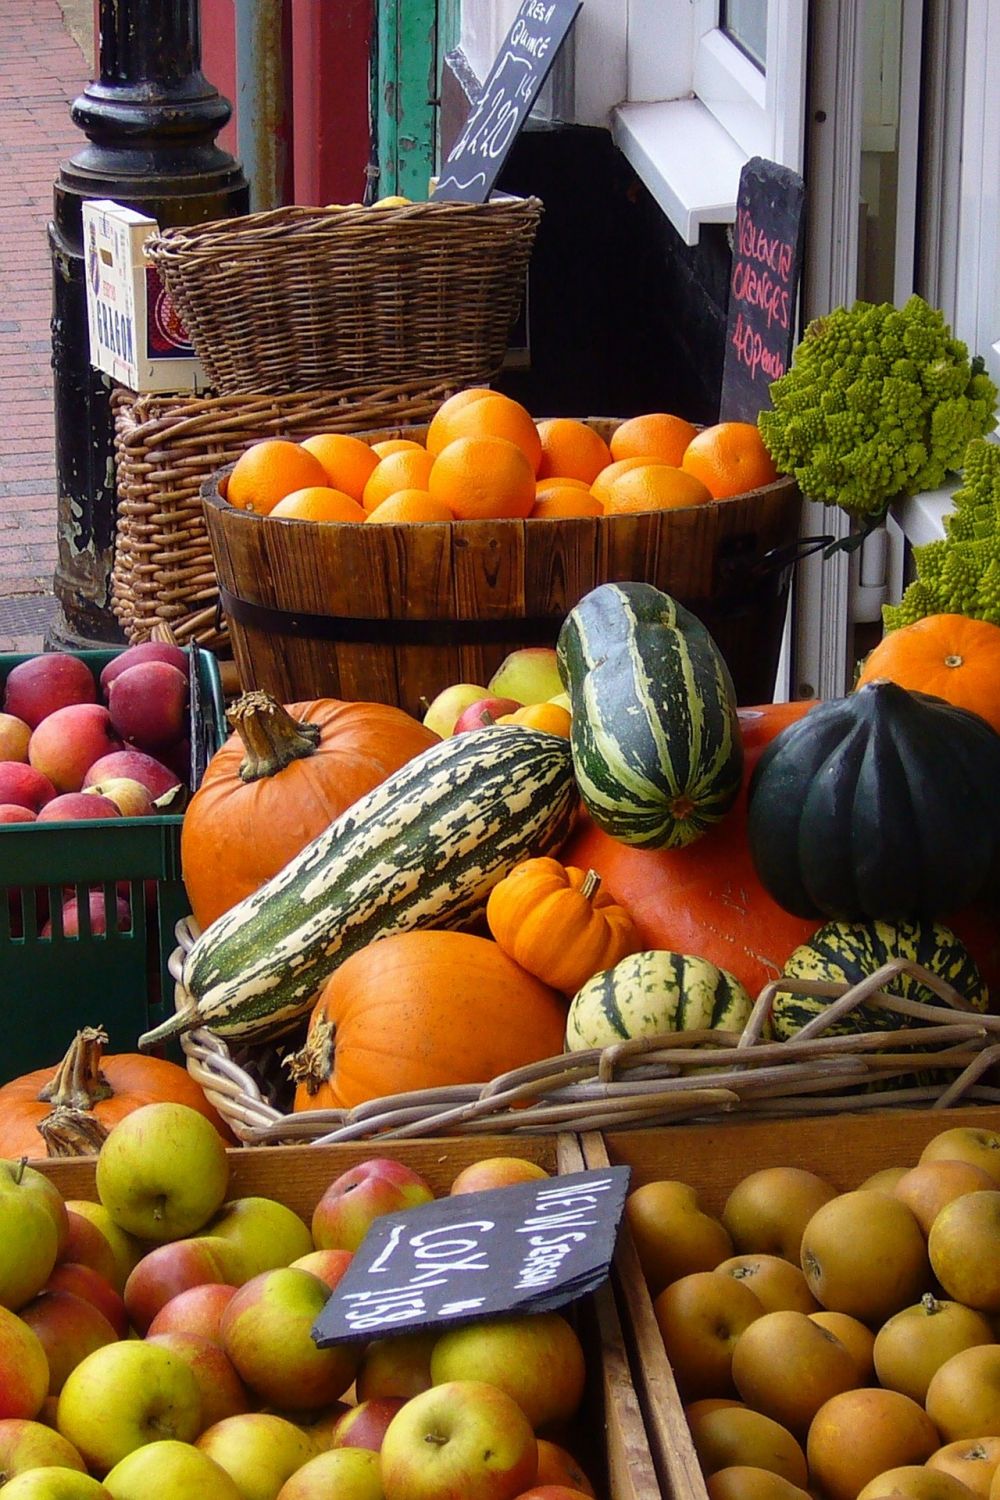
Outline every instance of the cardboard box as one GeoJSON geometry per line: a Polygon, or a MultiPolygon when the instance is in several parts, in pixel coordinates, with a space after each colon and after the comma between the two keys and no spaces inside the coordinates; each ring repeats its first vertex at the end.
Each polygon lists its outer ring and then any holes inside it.
{"type": "Polygon", "coordinates": [[[110,200],[90,200],[83,204],[83,220],[88,317],[91,363],[121,384],[137,392],[202,390],[208,382],[157,270],[145,260],[143,248],[146,241],[158,228],[156,220],[110,200]]]}

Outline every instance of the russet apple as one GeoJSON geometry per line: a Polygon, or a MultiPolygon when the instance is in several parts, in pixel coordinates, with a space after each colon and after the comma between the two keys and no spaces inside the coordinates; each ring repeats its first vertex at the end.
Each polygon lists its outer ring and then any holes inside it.
{"type": "Polygon", "coordinates": [[[814,1298],[827,1309],[845,1312],[875,1326],[918,1299],[931,1283],[926,1244],[915,1216],[903,1202],[890,1194],[868,1189],[839,1194],[817,1209],[803,1229],[799,1261],[814,1298]]]}
{"type": "Polygon", "coordinates": [[[970,1162],[986,1171],[993,1179],[996,1186],[1000,1187],[1000,1132],[969,1126],[958,1126],[942,1131],[928,1142],[921,1153],[919,1162],[944,1159],[970,1162]]]}
{"type": "Polygon", "coordinates": [[[495,723],[503,715],[511,714],[523,705],[518,701],[508,697],[484,696],[465,708],[458,717],[451,733],[456,734],[470,730],[483,728],[495,723]]]}
{"type": "Polygon", "coordinates": [[[925,1465],[915,1464],[899,1466],[885,1471],[870,1481],[858,1493],[857,1500],[969,1500],[969,1492],[964,1484],[951,1474],[930,1469],[925,1465]]]}
{"type": "Polygon", "coordinates": [[[42,1292],[19,1310],[19,1316],[37,1335],[45,1351],[49,1369],[49,1395],[58,1395],[70,1371],[96,1349],[115,1341],[119,1336],[106,1317],[94,1304],[66,1291],[52,1290],[42,1292]]]}
{"type": "Polygon", "coordinates": [[[84,779],[84,790],[95,784],[122,779],[137,781],[145,787],[154,802],[177,788],[179,779],[175,771],[145,752],[128,747],[123,750],[104,755],[90,767],[84,779]]]}
{"type": "Polygon", "coordinates": [[[49,1375],[47,1359],[39,1337],[15,1313],[0,1305],[0,1418],[36,1418],[48,1393],[49,1375]]]}
{"type": "Polygon", "coordinates": [[[857,1385],[857,1366],[852,1355],[833,1334],[802,1312],[785,1310],[765,1313],[747,1326],[736,1341],[732,1356],[732,1378],[741,1400],[797,1435],[804,1435],[817,1410],[832,1397],[857,1385]]]}
{"type": "Polygon", "coordinates": [[[206,1235],[195,1235],[156,1246],[140,1259],[127,1280],[123,1296],[132,1326],[141,1334],[147,1332],[155,1316],[178,1294],[208,1283],[229,1282],[234,1286],[242,1282],[244,1269],[238,1248],[226,1239],[206,1235]]]}
{"type": "Polygon", "coordinates": [[[186,676],[189,668],[189,657],[182,648],[168,642],[150,640],[132,645],[119,652],[101,670],[99,680],[101,694],[106,699],[112,682],[125,671],[143,662],[152,660],[168,663],[186,676]]]}
{"type": "Polygon", "coordinates": [[[212,1340],[191,1332],[169,1330],[156,1334],[146,1334],[146,1342],[171,1351],[187,1363],[198,1384],[201,1396],[201,1430],[205,1429],[227,1418],[251,1411],[251,1402],[249,1393],[220,1345],[212,1340]]]}
{"type": "Polygon", "coordinates": [[[533,1482],[539,1464],[534,1431],[517,1402],[498,1387],[478,1380],[457,1380],[435,1386],[408,1401],[389,1425],[381,1450],[382,1483],[388,1500],[513,1500],[533,1482]]]}
{"type": "Polygon", "coordinates": [[[373,1221],[384,1214],[396,1212],[433,1200],[434,1192],[424,1178],[403,1163],[387,1158],[373,1157],[345,1171],[329,1185],[317,1204],[312,1217],[312,1237],[316,1247],[357,1250],[373,1221]]]}
{"type": "Polygon", "coordinates": [[[285,1410],[315,1410],[336,1401],[354,1381],[361,1350],[351,1343],[320,1349],[312,1339],[312,1329],[330,1294],[325,1283],[308,1271],[287,1267],[265,1271],[242,1286],[224,1311],[221,1324],[222,1345],[243,1380],[264,1402],[285,1410]]]}
{"type": "Polygon", "coordinates": [[[81,1471],[61,1466],[49,1466],[24,1471],[10,1480],[6,1486],[8,1500],[111,1500],[110,1492],[97,1480],[81,1471]]]}
{"type": "Polygon", "coordinates": [[[679,1277],[699,1271],[711,1271],[722,1261],[731,1257],[734,1247],[721,1221],[702,1211],[695,1189],[677,1179],[658,1179],[644,1184],[627,1195],[625,1214],[642,1270],[653,1297],[679,1277]]]}
{"type": "Polygon", "coordinates": [[[941,1435],[941,1443],[949,1443],[959,1439],[1000,1434],[1000,1344],[980,1344],[956,1352],[935,1371],[928,1384],[924,1404],[926,1412],[941,1435]]]}
{"type": "Polygon", "coordinates": [[[487,689],[478,685],[459,683],[446,688],[436,695],[426,710],[422,721],[425,727],[438,734],[443,740],[453,733],[457,719],[464,709],[477,701],[489,696],[487,689]]]}
{"type": "MultiPolygon", "coordinates": [[[[223,1138],[205,1117],[187,1105],[164,1101],[141,1106],[116,1123],[105,1141],[97,1159],[96,1183],[99,1199],[119,1227],[136,1236],[159,1243],[197,1233],[217,1211],[224,1200],[229,1180],[229,1163],[223,1138]]],[[[205,1279],[218,1280],[227,1278],[212,1276],[205,1279]]]]}
{"type": "Polygon", "coordinates": [[[330,1249],[322,1249],[309,1252],[291,1262],[291,1266],[309,1271],[323,1280],[329,1289],[333,1290],[339,1283],[351,1262],[354,1253],[346,1250],[330,1249]]]}
{"type": "Polygon", "coordinates": [[[408,1398],[430,1388],[432,1383],[430,1363],[432,1350],[437,1340],[437,1331],[418,1332],[385,1336],[371,1341],[364,1348],[356,1380],[356,1392],[359,1400],[387,1397],[408,1398]]]}
{"type": "Polygon", "coordinates": [[[948,1296],[972,1308],[991,1313],[1000,1312],[1000,1189],[993,1188],[964,1194],[943,1207],[933,1220],[928,1237],[930,1263],[935,1275],[948,1296]]]}
{"type": "MultiPolygon", "coordinates": [[[[118,1271],[107,1276],[119,1292],[123,1290],[126,1279],[146,1248],[137,1238],[119,1227],[113,1220],[105,1207],[97,1201],[68,1199],[65,1206],[69,1214],[86,1220],[103,1236],[112,1252],[118,1271]]],[[[62,1259],[77,1261],[86,1258],[76,1254],[66,1253],[62,1259]]],[[[106,1275],[99,1264],[94,1268],[106,1275]]]]}
{"type": "Polygon", "coordinates": [[[0,1420],[0,1490],[16,1476],[34,1469],[56,1466],[83,1473],[85,1467],[81,1456],[69,1441],[53,1429],[33,1420],[8,1418],[0,1420]]]}
{"type": "Polygon", "coordinates": [[[245,1500],[258,1500],[277,1495],[281,1487],[292,1474],[315,1455],[316,1450],[307,1433],[286,1418],[257,1411],[228,1417],[209,1426],[196,1440],[198,1450],[210,1457],[230,1475],[245,1500]]]}
{"type": "Polygon", "coordinates": [[[128,817],[148,816],[156,812],[153,798],[144,784],[134,778],[120,777],[112,777],[97,781],[84,788],[82,794],[115,803],[122,815],[128,817]]]}
{"type": "Polygon", "coordinates": [[[9,761],[27,763],[28,755],[28,748],[31,732],[30,726],[21,719],[8,713],[0,713],[0,761],[9,761]]]}
{"type": "Polygon", "coordinates": [[[970,1162],[945,1159],[928,1159],[905,1171],[894,1184],[893,1193],[911,1209],[925,1236],[929,1235],[934,1220],[941,1209],[956,1198],[975,1191],[989,1191],[997,1186],[995,1179],[981,1167],[970,1162]]]}
{"type": "Polygon", "coordinates": [[[95,1350],[70,1372],[57,1401],[57,1429],[77,1448],[89,1470],[102,1477],[132,1450],[171,1436],[186,1444],[192,1442],[201,1429],[201,1395],[198,1383],[187,1363],[171,1351],[137,1339],[124,1339],[95,1350]]]}
{"type": "Polygon", "coordinates": [[[95,703],[80,703],[61,708],[49,715],[34,729],[29,746],[29,763],[48,778],[59,792],[79,791],[90,766],[103,755],[123,748],[123,740],[113,726],[108,708],[95,703]]]}
{"type": "Polygon", "coordinates": [[[36,814],[50,801],[57,797],[57,789],[47,776],[29,764],[13,761],[1,761],[0,766],[0,803],[21,806],[36,814]]]}
{"type": "Polygon", "coordinates": [[[43,1292],[65,1292],[92,1304],[109,1322],[118,1338],[126,1338],[130,1325],[124,1301],[112,1282],[89,1265],[68,1260],[58,1262],[43,1288],[43,1292]]]}
{"type": "Polygon", "coordinates": [[[381,1481],[379,1455],[367,1449],[344,1448],[325,1451],[310,1459],[287,1480],[278,1493],[277,1500],[347,1500],[385,1500],[381,1481]]]}
{"type": "Polygon", "coordinates": [[[196,1447],[183,1440],[160,1439],[149,1442],[120,1459],[105,1477],[105,1488],[113,1500],[243,1500],[238,1486],[222,1467],[196,1447]]]}
{"type": "Polygon", "coordinates": [[[345,1447],[357,1447],[380,1451],[386,1430],[396,1414],[405,1404],[404,1398],[375,1398],[361,1401],[350,1409],[340,1418],[333,1432],[330,1446],[334,1448],[345,1447]]]}
{"type": "Polygon", "coordinates": [[[724,1260],[715,1268],[717,1273],[728,1275],[750,1289],[758,1299],[764,1311],[791,1310],[809,1313],[819,1310],[819,1305],[811,1293],[801,1268],[778,1256],[750,1252],[724,1260]]]}
{"type": "Polygon", "coordinates": [[[737,1253],[760,1252],[774,1254],[798,1264],[803,1229],[816,1210],[836,1195],[835,1187],[817,1174],[795,1166],[777,1166],[758,1169],[743,1177],[730,1192],[720,1216],[737,1253]]]}
{"type": "Polygon", "coordinates": [[[130,742],[149,754],[178,741],[185,732],[187,723],[188,677],[168,662],[148,660],[123,670],[109,685],[107,696],[108,709],[114,730],[121,740],[130,742]]]}
{"type": "Polygon", "coordinates": [[[220,1326],[223,1311],[235,1293],[236,1287],[227,1283],[207,1282],[189,1288],[178,1293],[162,1306],[152,1319],[147,1330],[147,1336],[169,1331],[190,1332],[221,1344],[220,1326]]]}
{"type": "Polygon", "coordinates": [[[683,1400],[687,1402],[706,1397],[733,1394],[732,1365],[734,1349],[745,1329],[764,1313],[761,1303],[747,1284],[717,1271],[693,1272],[672,1282],[657,1295],[653,1304],[655,1317],[683,1400]]]}
{"type": "Polygon", "coordinates": [[[59,1232],[49,1207],[24,1173],[18,1174],[18,1163],[2,1162],[0,1166],[0,1306],[16,1311],[40,1291],[54,1267],[59,1249],[59,1232]]]}
{"type": "Polygon", "coordinates": [[[289,1265],[294,1260],[314,1249],[313,1240],[308,1227],[299,1215],[282,1203],[262,1196],[248,1195],[225,1203],[204,1228],[206,1234],[231,1241],[239,1251],[244,1265],[246,1280],[267,1270],[289,1265]]]}
{"type": "Polygon", "coordinates": [[[97,684],[88,666],[81,658],[62,652],[47,652],[35,656],[14,666],[7,675],[3,698],[3,711],[22,720],[33,730],[47,717],[66,706],[97,702],[97,684]]]}
{"type": "Polygon", "coordinates": [[[440,1334],[431,1355],[431,1374],[435,1387],[446,1382],[478,1381],[494,1384],[516,1401],[535,1429],[572,1418],[580,1406],[586,1377],[585,1357],[578,1335],[565,1317],[555,1311],[498,1318],[446,1329],[440,1334]]]}
{"type": "Polygon", "coordinates": [[[510,653],[491,677],[488,684],[490,694],[513,699],[521,705],[541,703],[561,694],[565,689],[559,672],[556,650],[548,647],[525,647],[510,653]]]}
{"type": "Polygon", "coordinates": [[[546,1178],[551,1175],[540,1164],[525,1158],[510,1156],[499,1156],[484,1159],[471,1163],[459,1172],[450,1186],[450,1195],[457,1195],[488,1190],[546,1178]]]}
{"type": "Polygon", "coordinates": [[[805,1448],[811,1483],[830,1500],[855,1500],[864,1486],[879,1474],[900,1465],[923,1464],[942,1443],[932,1419],[919,1405],[901,1393],[873,1388],[858,1388],[839,1393],[821,1406],[810,1426],[805,1448]]]}
{"type": "Polygon", "coordinates": [[[39,812],[37,820],[45,823],[61,821],[98,819],[118,817],[122,815],[121,810],[115,802],[103,795],[87,794],[81,791],[61,793],[49,801],[39,812]]]}
{"type": "Polygon", "coordinates": [[[964,1349],[993,1342],[993,1331],[986,1317],[961,1303],[937,1298],[928,1293],[917,1303],[894,1314],[877,1331],[873,1349],[873,1360],[879,1384],[885,1388],[898,1390],[924,1405],[931,1377],[950,1357],[964,1349]]]}
{"type": "Polygon", "coordinates": [[[805,1455],[801,1445],[791,1432],[773,1419],[743,1404],[709,1400],[701,1400],[684,1409],[702,1473],[707,1477],[734,1464],[746,1464],[780,1476],[788,1482],[804,1488],[808,1479],[805,1455]]]}

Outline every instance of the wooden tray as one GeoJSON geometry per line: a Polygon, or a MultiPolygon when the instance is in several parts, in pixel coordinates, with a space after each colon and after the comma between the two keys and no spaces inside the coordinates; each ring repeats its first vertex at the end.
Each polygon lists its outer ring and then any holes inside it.
{"type": "MultiPolygon", "coordinates": [[[[1000,1130],[1000,1106],[944,1110],[896,1110],[790,1120],[750,1121],[606,1134],[590,1132],[581,1137],[586,1166],[628,1165],[631,1169],[630,1191],[658,1178],[677,1178],[695,1187],[703,1210],[718,1216],[732,1187],[749,1173],[764,1167],[791,1164],[824,1176],[843,1192],[852,1189],[881,1167],[915,1164],[922,1149],[936,1134],[957,1126],[1000,1130]]],[[[652,1303],[627,1226],[623,1225],[616,1249],[613,1280],[644,1420],[663,1494],[682,1500],[709,1500],[680,1398],[655,1318],[652,1303]]]]}
{"type": "MultiPolygon", "coordinates": [[[[589,1382],[580,1423],[581,1461],[588,1464],[601,1500],[662,1500],[611,1286],[607,1282],[598,1292],[576,1304],[579,1331],[588,1353],[589,1382]]],[[[278,1199],[308,1220],[325,1187],[340,1173],[376,1154],[370,1142],[319,1147],[249,1147],[230,1151],[232,1170],[230,1196],[261,1195],[278,1199]]],[[[496,1155],[516,1156],[538,1162],[552,1173],[581,1171],[586,1167],[577,1138],[567,1133],[514,1141],[505,1136],[411,1141],[379,1147],[377,1153],[406,1163],[425,1177],[436,1192],[444,1192],[461,1169],[472,1162],[496,1155]]],[[[33,1161],[68,1199],[95,1199],[95,1157],[33,1161]]]]}

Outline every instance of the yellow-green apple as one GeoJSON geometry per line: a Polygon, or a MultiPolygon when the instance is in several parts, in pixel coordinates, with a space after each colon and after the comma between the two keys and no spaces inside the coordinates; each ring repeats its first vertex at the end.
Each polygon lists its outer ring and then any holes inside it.
{"type": "Polygon", "coordinates": [[[582,1400],[586,1373],[584,1353],[576,1332],[562,1314],[551,1312],[492,1319],[445,1330],[439,1337],[430,1357],[433,1385],[457,1381],[476,1381],[494,1383],[518,1403],[535,1429],[571,1418],[582,1400]]]}
{"type": "Polygon", "coordinates": [[[353,1257],[352,1251],[337,1249],[321,1249],[312,1251],[291,1261],[292,1266],[310,1271],[324,1281],[330,1290],[338,1285],[353,1257]]]}
{"type": "Polygon", "coordinates": [[[532,704],[547,701],[565,690],[559,673],[555,648],[544,647],[525,647],[510,653],[490,679],[488,685],[491,694],[512,698],[523,704],[532,704]]]}
{"type": "Polygon", "coordinates": [[[244,1266],[239,1247],[221,1237],[202,1235],[172,1241],[157,1246],[140,1259],[127,1280],[124,1291],[124,1302],[132,1325],[141,1335],[146,1332],[157,1313],[179,1293],[207,1283],[228,1282],[235,1286],[244,1279],[244,1266]]]}
{"type": "Polygon", "coordinates": [[[146,1342],[170,1350],[187,1363],[198,1383],[202,1398],[201,1419],[202,1430],[226,1418],[250,1411],[252,1404],[247,1390],[221,1345],[196,1333],[176,1330],[170,1330],[155,1334],[147,1334],[146,1342]]]}
{"type": "Polygon", "coordinates": [[[389,1425],[380,1453],[383,1488],[391,1500],[512,1500],[532,1484],[538,1467],[537,1445],[533,1429],[518,1404],[500,1388],[477,1380],[459,1380],[437,1385],[408,1401],[389,1425]]]}
{"type": "Polygon", "coordinates": [[[225,1144],[215,1127],[199,1112],[184,1104],[162,1101],[141,1106],[120,1120],[112,1129],[97,1156],[96,1183],[99,1199],[119,1227],[147,1241],[164,1242],[196,1234],[217,1211],[225,1199],[230,1169],[225,1144]]]}
{"type": "Polygon", "coordinates": [[[112,1500],[169,1500],[228,1500],[243,1500],[237,1485],[219,1464],[186,1441],[173,1439],[156,1439],[124,1456],[105,1477],[104,1484],[112,1500]]]}
{"type": "Polygon", "coordinates": [[[475,729],[481,729],[497,722],[500,716],[510,714],[524,705],[512,698],[487,695],[465,708],[456,720],[452,732],[456,734],[475,729]]]}
{"type": "Polygon", "coordinates": [[[286,1480],[316,1453],[315,1446],[304,1430],[281,1416],[260,1412],[250,1412],[228,1417],[213,1424],[198,1437],[195,1446],[221,1466],[232,1478],[244,1500],[273,1500],[286,1480]]]}
{"type": "Polygon", "coordinates": [[[33,1418],[38,1414],[47,1395],[49,1379],[48,1365],[43,1346],[34,1331],[11,1311],[0,1305],[0,1418],[33,1418]]]}
{"type": "MultiPolygon", "coordinates": [[[[201,1396],[198,1383],[187,1363],[171,1351],[137,1339],[126,1339],[100,1348],[83,1360],[69,1375],[57,1401],[57,1429],[77,1448],[90,1471],[102,1477],[132,1450],[166,1437],[174,1437],[183,1443],[191,1443],[201,1429],[201,1396]]],[[[168,1494],[165,1484],[157,1493],[168,1494]]]]}
{"type": "Polygon", "coordinates": [[[69,1233],[69,1224],[67,1208],[61,1194],[52,1181],[41,1172],[28,1165],[22,1158],[13,1163],[0,1160],[0,1193],[17,1189],[32,1193],[51,1216],[56,1229],[58,1257],[64,1259],[69,1233]]]}
{"type": "Polygon", "coordinates": [[[223,1312],[221,1326],[222,1345],[241,1376],[262,1401],[284,1410],[312,1410],[326,1406],[340,1397],[354,1379],[361,1350],[349,1343],[320,1349],[312,1339],[312,1329],[330,1294],[325,1283],[308,1271],[287,1267],[265,1271],[242,1286],[223,1312]]]}
{"type": "Polygon", "coordinates": [[[0,761],[27,763],[27,754],[31,731],[30,727],[26,722],[14,715],[0,712],[0,761]]]}
{"type": "Polygon", "coordinates": [[[309,1228],[295,1212],[278,1201],[260,1196],[248,1195],[223,1204],[220,1210],[205,1227],[205,1234],[230,1240],[239,1250],[243,1261],[245,1280],[266,1270],[285,1266],[314,1248],[309,1228]]]}
{"type": "Polygon", "coordinates": [[[85,1468],[82,1457],[68,1440],[51,1428],[33,1420],[8,1418],[0,1421],[0,1490],[15,1476],[30,1470],[54,1466],[82,1472],[85,1468]]]}
{"type": "Polygon", "coordinates": [[[38,654],[14,666],[7,675],[4,689],[3,710],[21,719],[33,730],[45,718],[57,710],[72,704],[95,703],[98,697],[97,684],[86,662],[66,652],[52,652],[38,654]]]}
{"type": "Polygon", "coordinates": [[[525,1158],[509,1156],[496,1156],[471,1163],[459,1172],[450,1187],[450,1195],[457,1195],[493,1189],[546,1178],[550,1175],[540,1164],[525,1158]]]}
{"type": "Polygon", "coordinates": [[[359,1400],[387,1397],[409,1398],[431,1387],[431,1353],[438,1336],[437,1330],[387,1336],[373,1340],[364,1347],[356,1381],[356,1392],[359,1400]]]}
{"type": "Polygon", "coordinates": [[[4,1161],[0,1166],[0,1306],[16,1310],[30,1300],[44,1285],[55,1264],[59,1245],[59,1238],[55,1220],[39,1194],[17,1171],[16,1164],[4,1161]]]}
{"type": "Polygon", "coordinates": [[[87,795],[110,801],[117,806],[121,814],[126,817],[147,816],[155,812],[154,800],[145,785],[136,779],[124,777],[113,777],[98,781],[83,789],[81,795],[87,795]]]}
{"type": "Polygon", "coordinates": [[[85,1219],[102,1235],[112,1252],[117,1270],[111,1273],[88,1257],[72,1253],[72,1245],[61,1256],[61,1260],[84,1261],[110,1280],[118,1292],[122,1291],[129,1274],[147,1247],[139,1240],[119,1227],[113,1220],[105,1207],[97,1201],[66,1199],[66,1208],[70,1214],[85,1219]]]}
{"type": "Polygon", "coordinates": [[[317,1204],[312,1217],[312,1235],[316,1248],[336,1248],[356,1251],[372,1222],[382,1215],[407,1209],[434,1200],[434,1191],[423,1177],[405,1164],[389,1158],[372,1157],[341,1174],[328,1186],[317,1204]]]}
{"type": "Polygon", "coordinates": [[[121,738],[148,753],[173,744],[183,736],[187,721],[188,679],[186,674],[167,662],[148,660],[129,667],[114,678],[107,689],[107,704],[113,730],[121,738]]]}
{"type": "Polygon", "coordinates": [[[49,1395],[58,1395],[70,1371],[94,1350],[115,1341],[119,1336],[106,1317],[93,1303],[66,1291],[45,1290],[20,1309],[19,1316],[37,1335],[44,1348],[49,1368],[49,1395]]]}
{"type": "Polygon", "coordinates": [[[146,788],[154,802],[177,788],[179,784],[178,774],[154,757],[136,749],[127,748],[102,757],[90,767],[84,779],[84,791],[88,790],[92,785],[121,778],[137,781],[146,788]]]}
{"type": "Polygon", "coordinates": [[[389,1423],[405,1403],[405,1398],[375,1398],[361,1401],[345,1413],[337,1423],[332,1435],[331,1444],[332,1448],[345,1447],[357,1447],[380,1451],[389,1423]]]}
{"type": "Polygon", "coordinates": [[[90,1303],[102,1313],[114,1330],[117,1338],[125,1338],[129,1331],[129,1318],[123,1299],[109,1282],[90,1266],[70,1261],[57,1263],[42,1292],[60,1292],[69,1293],[90,1303]]]}
{"type": "Polygon", "coordinates": [[[29,763],[49,779],[58,792],[76,792],[81,790],[85,776],[91,765],[103,755],[124,748],[123,739],[113,726],[109,710],[97,703],[74,703],[49,714],[34,728],[29,745],[29,763]]]}
{"type": "Polygon", "coordinates": [[[451,685],[437,694],[424,713],[422,724],[442,738],[447,738],[453,733],[455,724],[460,714],[471,704],[490,695],[485,687],[471,684],[460,683],[451,685]]]}
{"type": "Polygon", "coordinates": [[[289,1478],[278,1493],[277,1500],[346,1500],[384,1500],[384,1491],[381,1482],[379,1456],[368,1449],[347,1449],[324,1451],[309,1460],[289,1478]]]}
{"type": "Polygon", "coordinates": [[[235,1286],[223,1283],[209,1282],[182,1291],[172,1298],[156,1313],[147,1330],[147,1336],[169,1331],[191,1332],[221,1344],[220,1327],[222,1313],[235,1293],[235,1286]]]}
{"type": "Polygon", "coordinates": [[[11,1479],[5,1487],[7,1491],[7,1500],[111,1500],[110,1492],[97,1480],[83,1472],[62,1466],[29,1469],[11,1479]]]}
{"type": "Polygon", "coordinates": [[[13,761],[0,762],[0,802],[24,807],[36,814],[57,795],[57,789],[48,777],[29,764],[13,761]]]}

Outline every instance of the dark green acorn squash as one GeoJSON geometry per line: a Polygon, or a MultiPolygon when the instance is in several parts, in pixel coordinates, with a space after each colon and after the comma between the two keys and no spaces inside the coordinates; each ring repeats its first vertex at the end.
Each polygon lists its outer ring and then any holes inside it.
{"type": "Polygon", "coordinates": [[[798,916],[842,919],[933,920],[973,901],[995,881],[1000,845],[1000,736],[978,715],[886,681],[875,681],[846,697],[821,703],[777,736],[760,757],[749,788],[748,843],[759,880],[778,905],[798,916]]]}

